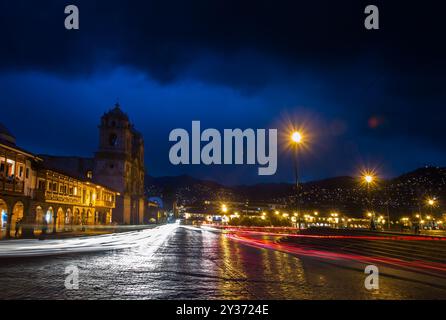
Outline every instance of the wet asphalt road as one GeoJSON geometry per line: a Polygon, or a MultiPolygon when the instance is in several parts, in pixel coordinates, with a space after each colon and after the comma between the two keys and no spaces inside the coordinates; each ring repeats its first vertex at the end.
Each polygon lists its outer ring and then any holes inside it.
{"type": "Polygon", "coordinates": [[[299,257],[278,251],[248,246],[228,238],[223,234],[186,226],[170,225],[157,228],[158,233],[148,241],[142,241],[135,247],[97,252],[74,253],[57,256],[4,259],[0,260],[0,299],[7,299],[379,299],[446,299],[446,279],[380,266],[380,290],[369,291],[364,288],[365,264],[349,261],[328,261],[306,257],[299,257]],[[79,267],[79,290],[69,290],[65,288],[65,269],[69,266],[79,267]]]}

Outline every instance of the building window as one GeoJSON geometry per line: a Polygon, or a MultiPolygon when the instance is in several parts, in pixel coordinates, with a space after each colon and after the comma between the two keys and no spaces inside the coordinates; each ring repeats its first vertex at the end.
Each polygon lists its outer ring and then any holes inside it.
{"type": "Polygon", "coordinates": [[[26,179],[29,179],[29,174],[30,172],[29,168],[26,168],[26,179]]]}
{"type": "Polygon", "coordinates": [[[109,140],[110,146],[115,147],[117,144],[117,135],[113,133],[111,135],[110,133],[109,140]]]}
{"type": "Polygon", "coordinates": [[[45,186],[46,184],[44,180],[39,180],[38,185],[38,189],[43,191],[44,189],[45,191],[45,186]]]}
{"type": "Polygon", "coordinates": [[[92,179],[93,175],[92,171],[87,171],[87,175],[86,173],[88,179],[92,179]]]}

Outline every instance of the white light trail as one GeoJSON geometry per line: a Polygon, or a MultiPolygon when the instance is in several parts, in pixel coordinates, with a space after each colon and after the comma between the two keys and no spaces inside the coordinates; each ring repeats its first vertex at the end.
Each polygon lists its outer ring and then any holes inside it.
{"type": "Polygon", "coordinates": [[[153,253],[178,226],[177,224],[169,224],[146,230],[118,233],[95,236],[56,240],[51,239],[42,241],[36,239],[26,240],[15,240],[0,242],[0,258],[28,257],[37,256],[45,256],[76,253],[82,253],[109,250],[116,250],[130,248],[139,248],[140,252],[146,254],[151,252],[153,253]]]}

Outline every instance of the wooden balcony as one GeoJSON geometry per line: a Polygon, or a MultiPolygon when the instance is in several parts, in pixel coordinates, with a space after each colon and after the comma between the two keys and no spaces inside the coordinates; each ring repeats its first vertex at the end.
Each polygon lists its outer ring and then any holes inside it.
{"type": "Polygon", "coordinates": [[[115,203],[114,201],[102,200],[96,200],[94,204],[97,207],[114,208],[115,208],[115,203]]]}
{"type": "Polygon", "coordinates": [[[57,192],[46,191],[40,190],[35,190],[34,195],[35,199],[39,201],[46,202],[52,202],[56,203],[73,205],[86,206],[102,207],[107,208],[111,208],[111,209],[115,208],[115,202],[106,200],[96,200],[91,203],[82,203],[82,197],[78,195],[78,196],[59,193],[57,192]]]}
{"type": "Polygon", "coordinates": [[[14,194],[23,194],[24,192],[24,183],[23,181],[15,180],[17,181],[0,180],[0,192],[2,192],[14,194]]]}

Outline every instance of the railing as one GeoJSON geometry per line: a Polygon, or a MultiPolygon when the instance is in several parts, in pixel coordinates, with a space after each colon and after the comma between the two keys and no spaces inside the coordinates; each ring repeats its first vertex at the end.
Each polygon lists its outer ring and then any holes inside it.
{"type": "Polygon", "coordinates": [[[82,205],[82,197],[80,196],[70,195],[64,194],[60,194],[56,192],[46,191],[40,190],[36,190],[35,192],[35,196],[37,200],[44,201],[51,201],[63,203],[68,204],[77,204],[82,205]]]}
{"type": "Polygon", "coordinates": [[[115,203],[114,201],[102,200],[96,200],[95,202],[95,206],[102,207],[114,208],[115,207],[115,203]]]}
{"type": "Polygon", "coordinates": [[[35,196],[37,200],[44,201],[49,201],[63,203],[67,204],[88,205],[100,207],[111,208],[115,208],[115,202],[106,200],[96,200],[91,203],[83,203],[80,194],[79,196],[63,194],[56,192],[37,190],[35,190],[35,196]]]}
{"type": "Polygon", "coordinates": [[[0,191],[4,191],[14,193],[23,193],[24,191],[24,182],[22,181],[16,181],[0,180],[0,191]]]}

